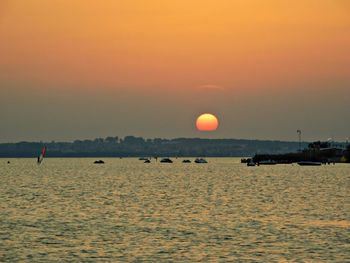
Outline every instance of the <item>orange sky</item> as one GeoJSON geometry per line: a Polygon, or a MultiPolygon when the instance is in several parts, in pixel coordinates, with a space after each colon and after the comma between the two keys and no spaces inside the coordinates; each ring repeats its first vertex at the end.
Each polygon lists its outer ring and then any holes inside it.
{"type": "MultiPolygon", "coordinates": [[[[350,0],[312,0],[298,1],[276,0],[108,0],[101,1],[89,0],[2,0],[0,6],[0,89],[31,90],[88,92],[119,92],[127,89],[142,93],[175,92],[196,94],[206,88],[227,92],[223,97],[257,93],[290,92],[297,90],[321,91],[333,89],[337,96],[349,95],[350,71],[350,0]]],[[[218,99],[218,105],[203,105],[203,111],[209,108],[226,113],[219,105],[223,103],[218,99]]],[[[201,112],[200,105],[196,105],[192,112],[201,112]]],[[[210,101],[211,97],[201,98],[200,102],[210,101]]]]}

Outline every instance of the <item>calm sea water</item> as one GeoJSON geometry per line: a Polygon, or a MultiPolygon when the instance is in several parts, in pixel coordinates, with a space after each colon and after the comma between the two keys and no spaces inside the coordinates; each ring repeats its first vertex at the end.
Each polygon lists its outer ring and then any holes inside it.
{"type": "Polygon", "coordinates": [[[0,159],[0,261],[11,262],[21,261],[44,262],[80,261],[89,262],[143,262],[196,262],[200,261],[223,262],[350,262],[350,200],[349,196],[350,176],[350,165],[342,164],[317,167],[302,167],[295,165],[248,167],[239,163],[239,159],[227,158],[208,159],[209,164],[183,164],[179,158],[172,164],[151,163],[145,164],[135,159],[105,159],[106,165],[93,165],[94,159],[45,159],[42,165],[38,166],[35,159],[11,159],[9,165],[5,159],[0,159]]]}

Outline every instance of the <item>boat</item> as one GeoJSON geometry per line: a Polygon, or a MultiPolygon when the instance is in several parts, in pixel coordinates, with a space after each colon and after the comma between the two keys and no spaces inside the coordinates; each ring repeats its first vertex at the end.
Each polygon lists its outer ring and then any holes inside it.
{"type": "Polygon", "coordinates": [[[196,158],[194,162],[197,163],[208,163],[205,159],[201,158],[196,158]]]}
{"type": "Polygon", "coordinates": [[[106,163],[102,160],[98,160],[94,161],[94,164],[102,164],[106,163]]]}
{"type": "Polygon", "coordinates": [[[250,158],[242,158],[241,161],[241,163],[247,163],[251,162],[252,159],[250,158]]]}
{"type": "Polygon", "coordinates": [[[261,160],[263,161],[259,161],[258,164],[259,165],[275,165],[278,163],[276,161],[272,160],[261,160]]]}
{"type": "Polygon", "coordinates": [[[143,162],[146,163],[150,163],[152,162],[148,159],[147,159],[143,162]]]}
{"type": "Polygon", "coordinates": [[[182,163],[191,163],[191,161],[187,159],[185,160],[183,160],[182,163]]]}
{"type": "Polygon", "coordinates": [[[173,161],[169,158],[164,158],[159,162],[164,163],[173,163],[173,161]]]}
{"type": "Polygon", "coordinates": [[[246,163],[248,167],[249,166],[256,166],[256,163],[252,161],[246,163]]]}
{"type": "Polygon", "coordinates": [[[37,158],[37,163],[38,165],[41,164],[46,154],[46,146],[43,146],[43,147],[40,154],[37,158]]]}
{"type": "Polygon", "coordinates": [[[296,163],[301,166],[319,166],[323,164],[321,162],[307,161],[301,161],[296,163]]]}

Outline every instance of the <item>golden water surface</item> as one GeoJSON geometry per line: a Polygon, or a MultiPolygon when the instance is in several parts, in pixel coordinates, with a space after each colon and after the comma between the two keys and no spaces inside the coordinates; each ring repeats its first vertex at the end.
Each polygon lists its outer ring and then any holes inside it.
{"type": "Polygon", "coordinates": [[[349,200],[350,164],[327,165],[318,167],[301,167],[297,165],[284,165],[249,167],[239,163],[239,159],[229,158],[208,158],[209,164],[183,164],[181,159],[175,159],[173,164],[152,163],[146,164],[136,159],[121,159],[105,158],[105,165],[93,165],[94,159],[59,159],[47,158],[39,167],[34,159],[10,159],[10,164],[4,159],[0,159],[0,262],[28,261],[37,262],[63,262],[67,261],[102,262],[170,262],[196,262],[200,261],[215,262],[350,262],[350,204],[349,200]]]}

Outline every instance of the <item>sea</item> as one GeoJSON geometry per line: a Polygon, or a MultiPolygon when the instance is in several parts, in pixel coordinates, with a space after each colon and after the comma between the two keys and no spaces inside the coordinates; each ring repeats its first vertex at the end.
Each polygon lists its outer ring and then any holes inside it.
{"type": "Polygon", "coordinates": [[[312,167],[304,167],[294,164],[248,167],[237,158],[207,158],[208,164],[182,163],[182,158],[174,159],[172,164],[153,160],[147,164],[135,158],[103,158],[106,164],[94,164],[95,158],[46,158],[40,166],[34,159],[0,159],[0,262],[283,262],[350,262],[350,164],[325,165],[312,167]]]}

